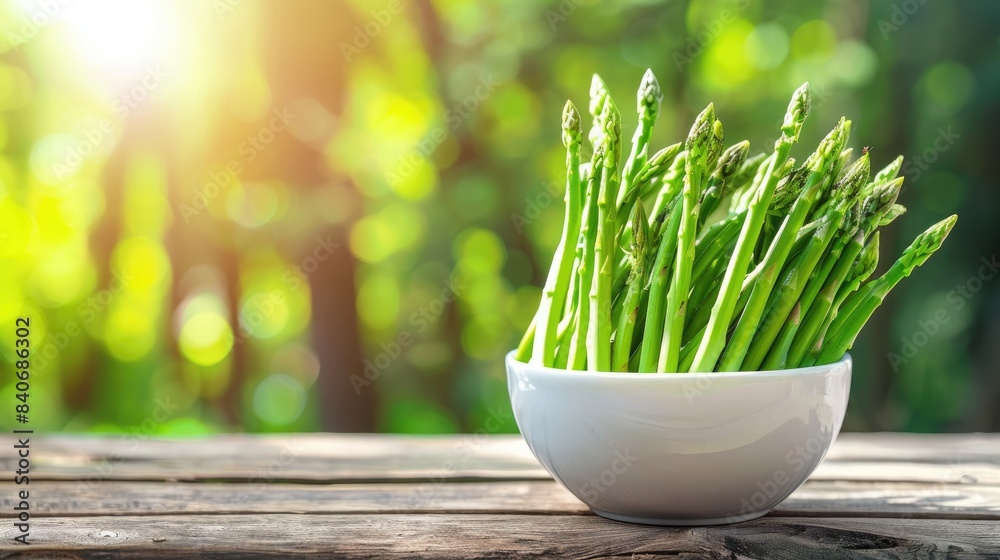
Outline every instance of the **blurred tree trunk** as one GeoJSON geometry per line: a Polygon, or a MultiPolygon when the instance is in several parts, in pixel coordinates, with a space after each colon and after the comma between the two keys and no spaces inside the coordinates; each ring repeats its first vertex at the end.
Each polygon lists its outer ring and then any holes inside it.
{"type": "Polygon", "coordinates": [[[328,258],[309,275],[311,295],[311,341],[320,363],[320,371],[317,383],[322,428],[329,431],[371,432],[375,430],[375,408],[377,383],[366,386],[352,384],[352,378],[363,379],[365,366],[359,337],[355,295],[355,261],[347,248],[345,236],[337,228],[319,232],[322,239],[331,239],[339,248],[329,252],[328,258]]]}

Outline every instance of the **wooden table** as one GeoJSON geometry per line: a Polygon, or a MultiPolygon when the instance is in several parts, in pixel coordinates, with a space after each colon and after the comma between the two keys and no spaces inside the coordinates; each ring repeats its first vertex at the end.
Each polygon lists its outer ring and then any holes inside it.
{"type": "MultiPolygon", "coordinates": [[[[0,558],[285,558],[297,556],[352,558],[584,557],[589,558],[909,558],[1000,558],[1000,435],[843,434],[811,479],[766,518],[731,526],[700,528],[664,528],[623,524],[598,517],[546,475],[518,436],[473,435],[438,437],[296,434],[279,436],[229,435],[197,440],[157,440],[134,437],[33,436],[30,443],[30,484],[18,486],[9,480],[0,485],[3,518],[0,558]],[[30,488],[29,547],[14,542],[17,491],[30,488]]],[[[11,451],[16,439],[4,439],[4,470],[12,474],[18,467],[11,451]]]]}

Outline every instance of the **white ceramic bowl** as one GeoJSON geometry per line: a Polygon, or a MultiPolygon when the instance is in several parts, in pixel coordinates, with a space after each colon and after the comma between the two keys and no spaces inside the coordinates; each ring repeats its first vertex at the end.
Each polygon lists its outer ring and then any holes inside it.
{"type": "Polygon", "coordinates": [[[852,363],[849,354],[837,363],[798,369],[758,372],[687,374],[594,373],[554,369],[517,362],[513,352],[507,355],[508,387],[515,419],[532,453],[555,479],[601,516],[621,521],[660,525],[708,525],[740,522],[762,516],[798,488],[819,464],[842,427],[848,400],[852,363]]]}

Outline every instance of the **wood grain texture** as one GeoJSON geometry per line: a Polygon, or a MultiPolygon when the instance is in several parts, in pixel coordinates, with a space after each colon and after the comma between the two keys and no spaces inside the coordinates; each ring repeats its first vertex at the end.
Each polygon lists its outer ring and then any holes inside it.
{"type": "Polygon", "coordinates": [[[294,557],[353,558],[577,558],[775,558],[800,560],[806,558],[996,558],[1000,553],[1000,523],[993,521],[894,520],[771,517],[732,526],[682,529],[629,525],[594,517],[502,515],[312,515],[260,514],[225,516],[212,515],[76,518],[46,518],[35,521],[36,543],[29,547],[9,545],[11,529],[4,527],[0,557],[15,558],[228,558],[265,559],[294,557]]]}
{"type": "MultiPolygon", "coordinates": [[[[44,482],[36,484],[32,513],[34,517],[122,516],[204,514],[297,513],[434,513],[568,515],[592,515],[587,507],[554,481],[499,481],[482,483],[410,484],[346,484],[324,485],[274,484],[249,485],[243,484],[126,482],[107,482],[91,485],[74,482],[44,482]]],[[[774,516],[921,518],[1000,520],[1000,487],[977,485],[933,485],[914,483],[890,483],[809,481],[772,512],[774,516]]],[[[16,488],[11,482],[0,485],[0,517],[10,517],[16,488]]]]}
{"type": "MultiPolygon", "coordinates": [[[[420,437],[387,435],[291,434],[280,436],[227,435],[208,439],[142,440],[119,437],[40,436],[33,440],[32,456],[38,480],[134,480],[223,481],[359,482],[398,481],[546,480],[551,479],[532,456],[519,436],[491,436],[479,435],[420,437]]],[[[812,480],[882,481],[1000,485],[1000,435],[934,436],[895,434],[845,434],[836,441],[826,459],[812,476],[812,480]]],[[[1,462],[5,470],[11,470],[13,458],[7,454],[1,462]]],[[[14,443],[13,438],[0,438],[0,446],[14,443]]]]}
{"type": "MultiPolygon", "coordinates": [[[[429,437],[296,434],[279,436],[230,435],[194,440],[143,440],[114,437],[34,436],[32,442],[31,548],[12,544],[15,484],[0,481],[0,558],[393,558],[562,558],[1000,558],[1000,435],[920,436],[893,434],[844,434],[808,482],[763,519],[733,526],[679,529],[635,526],[599,519],[540,468],[519,436],[451,436],[429,437]]],[[[13,471],[11,455],[4,455],[4,467],[13,471]]],[[[10,437],[0,439],[0,446],[15,443],[10,437]]]]}

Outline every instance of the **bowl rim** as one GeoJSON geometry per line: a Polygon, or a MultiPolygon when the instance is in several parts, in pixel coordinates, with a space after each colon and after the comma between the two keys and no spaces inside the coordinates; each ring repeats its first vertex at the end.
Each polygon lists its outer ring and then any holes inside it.
{"type": "Polygon", "coordinates": [[[660,373],[616,372],[599,372],[556,368],[523,362],[516,359],[517,349],[509,351],[505,358],[505,363],[528,367],[543,373],[563,375],[570,372],[577,380],[606,380],[615,379],[638,380],[694,380],[706,377],[725,377],[729,378],[748,377],[760,378],[771,377],[805,376],[819,374],[825,374],[843,365],[847,372],[852,371],[853,361],[851,353],[845,353],[841,359],[835,362],[804,367],[787,369],[756,371],[718,372],[660,373]]]}

